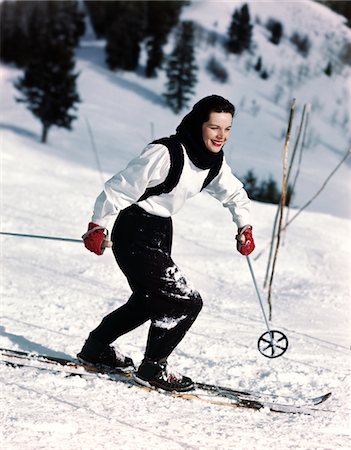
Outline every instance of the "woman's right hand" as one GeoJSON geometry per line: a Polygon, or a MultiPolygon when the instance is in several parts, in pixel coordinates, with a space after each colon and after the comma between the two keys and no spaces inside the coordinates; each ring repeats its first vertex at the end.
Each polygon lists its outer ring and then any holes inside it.
{"type": "Polygon", "coordinates": [[[107,234],[105,234],[105,228],[98,225],[92,222],[90,222],[88,226],[88,230],[82,237],[85,247],[90,251],[98,255],[102,255],[106,247],[111,246],[106,243],[111,243],[107,239],[107,234]]]}

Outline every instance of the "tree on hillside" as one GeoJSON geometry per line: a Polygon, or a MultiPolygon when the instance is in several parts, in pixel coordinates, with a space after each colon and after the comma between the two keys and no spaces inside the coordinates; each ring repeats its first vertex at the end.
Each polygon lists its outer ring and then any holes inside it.
{"type": "Polygon", "coordinates": [[[267,23],[266,27],[271,33],[270,40],[273,44],[278,45],[279,45],[281,39],[283,34],[283,26],[280,21],[270,18],[267,23]]]}
{"type": "MultiPolygon", "coordinates": [[[[277,204],[280,202],[281,197],[281,193],[276,182],[271,175],[268,178],[268,180],[263,180],[259,181],[253,171],[249,170],[243,178],[243,182],[246,190],[251,200],[260,201],[258,202],[277,204]]],[[[287,190],[286,197],[286,205],[288,206],[290,203],[292,195],[292,188],[289,183],[287,190]]]]}
{"type": "Polygon", "coordinates": [[[60,2],[37,2],[39,9],[33,13],[29,26],[31,33],[33,46],[30,60],[26,65],[23,75],[16,81],[15,86],[21,94],[17,101],[27,104],[28,109],[42,122],[41,142],[46,142],[49,130],[52,126],[56,126],[71,129],[71,123],[76,118],[71,111],[76,109],[76,105],[80,100],[76,90],[76,81],[78,74],[74,72],[74,47],[76,40],[75,29],[68,25],[65,11],[58,9],[60,2]],[[39,11],[46,14],[38,14],[39,11]],[[45,3],[45,9],[42,8],[45,3]]]}
{"type": "Polygon", "coordinates": [[[187,106],[190,99],[194,93],[193,89],[197,82],[196,73],[198,69],[195,61],[194,40],[194,24],[190,21],[183,21],[180,25],[177,31],[175,45],[173,51],[170,56],[167,65],[166,72],[168,80],[166,86],[166,91],[164,94],[167,103],[174,112],[177,113],[187,106]]]}
{"type": "Polygon", "coordinates": [[[152,2],[148,1],[146,4],[146,29],[145,33],[146,37],[146,49],[147,53],[146,72],[146,77],[154,77],[156,74],[156,70],[161,67],[164,57],[163,47],[171,30],[177,25],[181,11],[184,5],[189,3],[186,1],[179,1],[175,2],[163,1],[152,2]]]}
{"type": "Polygon", "coordinates": [[[137,66],[140,54],[141,46],[144,42],[146,51],[146,66],[145,73],[148,78],[156,75],[156,70],[161,67],[164,57],[163,47],[171,30],[178,24],[180,13],[184,5],[188,4],[188,0],[172,1],[137,1],[133,0],[123,1],[85,0],[85,4],[94,30],[97,37],[107,39],[106,51],[107,55],[107,63],[111,69],[134,70],[137,66]]]}
{"type": "Polygon", "coordinates": [[[249,50],[251,45],[253,24],[252,26],[251,21],[248,5],[244,4],[240,9],[235,9],[234,14],[233,12],[231,23],[228,30],[228,34],[227,47],[230,53],[241,54],[245,50],[249,50]]]}
{"type": "Polygon", "coordinates": [[[107,32],[109,28],[112,24],[115,18],[116,12],[116,2],[107,1],[101,0],[85,0],[84,3],[91,24],[97,38],[101,38],[106,37],[107,32]]]}
{"type": "Polygon", "coordinates": [[[46,20],[47,11],[51,9],[61,23],[61,27],[65,29],[66,34],[70,36],[70,45],[77,46],[80,38],[83,34],[85,30],[84,14],[80,9],[79,2],[71,0],[67,1],[57,1],[53,2],[47,1],[15,1],[11,0],[0,3],[1,36],[0,43],[0,59],[6,63],[14,63],[19,67],[25,67],[31,59],[33,51],[36,51],[36,29],[33,28],[33,15],[37,15],[36,20],[39,23],[46,20]]]}
{"type": "Polygon", "coordinates": [[[329,62],[324,70],[324,73],[328,76],[330,77],[331,76],[333,71],[332,69],[332,65],[330,61],[329,62]]]}
{"type": "Polygon", "coordinates": [[[2,62],[9,63],[15,63],[17,66],[22,67],[25,61],[27,52],[29,51],[29,43],[26,34],[27,25],[24,19],[24,7],[18,2],[10,1],[6,0],[0,4],[0,21],[1,25],[0,30],[0,57],[2,62]]]}
{"type": "Polygon", "coordinates": [[[311,41],[308,36],[309,35],[302,35],[298,32],[293,32],[293,33],[290,38],[291,43],[294,45],[299,54],[303,56],[303,57],[307,57],[310,51],[311,47],[311,41]]]}
{"type": "Polygon", "coordinates": [[[133,71],[137,68],[141,49],[141,43],[144,36],[145,26],[145,6],[144,2],[128,2],[107,2],[110,3],[117,3],[114,13],[114,20],[108,28],[106,35],[107,40],[106,45],[106,61],[110,69],[114,70],[117,69],[133,71]]]}

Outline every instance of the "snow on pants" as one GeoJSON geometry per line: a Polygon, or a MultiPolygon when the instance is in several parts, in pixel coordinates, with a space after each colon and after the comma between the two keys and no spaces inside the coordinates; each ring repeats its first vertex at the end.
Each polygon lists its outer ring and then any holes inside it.
{"type": "Polygon", "coordinates": [[[200,294],[189,284],[184,275],[171,259],[172,233],[172,220],[149,214],[137,205],[133,205],[120,212],[112,232],[113,250],[117,263],[127,278],[133,292],[128,302],[118,309],[106,316],[98,327],[90,334],[99,341],[111,343],[122,335],[134,329],[149,320],[151,321],[145,353],[145,357],[155,361],[167,358],[182,339],[195,320],[202,307],[202,300],[200,294]]]}

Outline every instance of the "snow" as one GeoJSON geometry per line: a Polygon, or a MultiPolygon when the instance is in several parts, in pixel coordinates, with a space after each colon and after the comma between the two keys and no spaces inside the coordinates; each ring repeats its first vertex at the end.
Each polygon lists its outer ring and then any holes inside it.
{"type": "MultiPolygon", "coordinates": [[[[235,249],[235,230],[229,213],[214,199],[204,193],[191,200],[174,218],[174,260],[203,297],[204,307],[192,328],[170,358],[170,365],[194,379],[284,396],[293,395],[301,399],[332,391],[332,397],[314,415],[287,415],[228,408],[166,397],[98,379],[69,378],[29,369],[15,369],[0,365],[1,396],[2,446],[8,450],[147,449],[221,449],[324,450],[347,449],[350,444],[350,188],[350,165],[345,163],[315,202],[287,228],[279,254],[273,292],[273,320],[270,326],[288,335],[290,347],[283,357],[271,361],[257,352],[257,338],[266,331],[246,261],[235,249]]],[[[8,66],[0,66],[1,118],[1,206],[3,231],[79,238],[86,230],[94,201],[102,188],[87,124],[91,125],[105,180],[121,168],[153,138],[171,134],[181,118],[164,109],[161,95],[164,79],[145,80],[138,74],[110,73],[103,64],[102,42],[85,42],[78,51],[79,91],[83,100],[72,132],[52,129],[47,146],[39,143],[40,125],[23,106],[15,102],[13,83],[20,71],[8,66]]],[[[66,357],[76,355],[88,334],[106,314],[124,303],[130,295],[129,287],[108,249],[101,258],[87,252],[81,244],[1,236],[1,313],[0,346],[66,357]]],[[[231,72],[231,82],[225,85],[215,83],[202,72],[195,99],[213,92],[228,96],[239,106],[232,137],[226,149],[230,163],[237,174],[242,176],[249,168],[266,177],[270,172],[280,178],[283,141],[280,131],[286,126],[289,94],[274,105],[270,95],[276,89],[278,76],[262,81],[252,72],[246,73],[244,57],[237,59],[222,56],[231,72]],[[252,100],[257,101],[260,111],[253,115],[252,100]]],[[[296,202],[301,206],[314,194],[345,152],[350,141],[349,129],[329,121],[333,111],[348,112],[350,94],[349,71],[330,78],[315,75],[292,89],[299,104],[319,102],[312,110],[311,123],[318,139],[305,154],[296,202]]],[[[295,30],[294,16],[301,6],[305,14],[296,16],[312,31],[315,22],[319,32],[313,47],[319,48],[325,29],[338,29],[338,39],[347,35],[341,17],[312,2],[284,2],[295,14],[286,14],[284,26],[295,30]]],[[[262,295],[266,300],[266,292],[262,287],[275,206],[253,202],[252,220],[257,249],[251,259],[262,295]]],[[[217,29],[225,30],[229,12],[237,2],[203,2],[194,4],[187,10],[208,28],[217,19],[217,29]]],[[[147,324],[119,339],[118,348],[139,363],[142,358],[148,330],[147,324]]],[[[276,2],[248,2],[262,23],[275,12],[278,19],[283,17],[284,7],[276,2]]],[[[287,44],[268,53],[272,64],[278,64],[279,52],[293,53],[287,44]]],[[[206,48],[198,51],[198,60],[206,62],[206,48]]],[[[309,56],[313,68],[318,61],[317,51],[309,56]]],[[[257,31],[257,42],[261,49],[264,44],[263,35],[257,31]]]]}

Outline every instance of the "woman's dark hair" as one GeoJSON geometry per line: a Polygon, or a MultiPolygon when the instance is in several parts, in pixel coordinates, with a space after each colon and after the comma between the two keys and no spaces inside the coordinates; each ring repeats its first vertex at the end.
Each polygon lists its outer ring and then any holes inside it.
{"type": "Polygon", "coordinates": [[[234,118],[235,110],[234,105],[226,99],[217,95],[211,95],[202,99],[195,104],[192,109],[183,119],[176,129],[176,136],[185,146],[190,158],[195,165],[203,169],[211,167],[218,159],[223,157],[223,151],[216,153],[212,153],[207,149],[202,136],[202,125],[209,120],[209,117],[212,112],[222,113],[220,112],[230,113],[234,118]]]}
{"type": "Polygon", "coordinates": [[[234,117],[235,112],[235,108],[233,104],[228,100],[220,96],[216,95],[212,95],[206,97],[202,99],[194,105],[193,110],[194,114],[198,113],[201,118],[201,123],[207,122],[211,113],[213,112],[222,113],[220,112],[230,113],[234,117]]]}
{"type": "Polygon", "coordinates": [[[235,113],[235,108],[233,104],[228,100],[220,96],[216,95],[210,95],[202,99],[195,104],[192,109],[183,119],[180,125],[178,126],[177,131],[183,128],[187,128],[189,132],[195,133],[193,132],[202,133],[201,128],[203,123],[208,121],[209,117],[212,112],[223,112],[230,113],[233,117],[235,113]]]}

